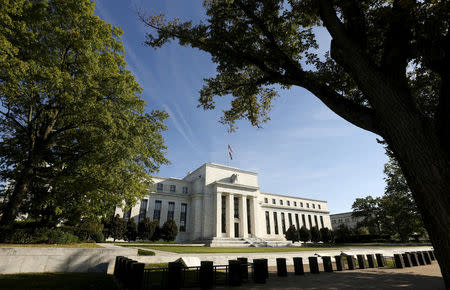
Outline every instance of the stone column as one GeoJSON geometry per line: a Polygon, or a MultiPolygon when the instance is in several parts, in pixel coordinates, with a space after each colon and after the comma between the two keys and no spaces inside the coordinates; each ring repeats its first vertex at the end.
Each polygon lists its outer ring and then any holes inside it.
{"type": "Polygon", "coordinates": [[[258,223],[257,208],[256,210],[257,202],[256,197],[252,196],[247,197],[250,198],[250,218],[252,219],[251,222],[251,233],[253,237],[261,236],[259,232],[257,232],[257,228],[256,224],[258,223]]]}
{"type": "Polygon", "coordinates": [[[221,237],[222,235],[222,195],[219,191],[216,195],[216,204],[215,202],[216,208],[216,231],[215,236],[217,237],[221,237]]]}
{"type": "Polygon", "coordinates": [[[244,237],[244,238],[248,237],[248,233],[247,214],[247,198],[245,195],[241,195],[239,198],[239,209],[240,229],[240,237],[244,237]]]}
{"type": "Polygon", "coordinates": [[[226,215],[226,227],[227,237],[235,238],[234,237],[234,195],[232,194],[228,194],[227,196],[226,215]]]}

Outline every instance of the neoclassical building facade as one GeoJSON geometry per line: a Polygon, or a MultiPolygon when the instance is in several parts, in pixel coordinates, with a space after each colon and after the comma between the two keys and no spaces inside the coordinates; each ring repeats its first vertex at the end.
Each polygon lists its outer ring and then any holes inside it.
{"type": "Polygon", "coordinates": [[[326,201],[309,199],[261,192],[258,183],[258,173],[213,163],[206,163],[190,173],[182,179],[153,177],[154,184],[150,194],[134,207],[123,213],[121,209],[116,209],[116,213],[126,218],[133,217],[136,222],[146,217],[152,220],[159,220],[161,225],[167,220],[172,219],[177,223],[179,231],[177,241],[203,241],[213,245],[218,245],[232,241],[246,241],[246,243],[268,243],[278,241],[285,241],[284,234],[291,224],[298,228],[304,225],[308,228],[315,226],[319,228],[327,227],[331,229],[330,217],[326,201]]]}

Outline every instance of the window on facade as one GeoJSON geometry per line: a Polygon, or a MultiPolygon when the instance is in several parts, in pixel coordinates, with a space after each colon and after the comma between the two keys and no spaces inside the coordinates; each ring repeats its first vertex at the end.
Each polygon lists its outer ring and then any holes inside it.
{"type": "Polygon", "coordinates": [[[315,209],[315,204],[312,204],[312,208],[315,209]]]}
{"type": "Polygon", "coordinates": [[[309,203],[306,203],[306,207],[309,208],[309,203]]]}
{"type": "Polygon", "coordinates": [[[222,212],[221,210],[222,222],[222,233],[226,233],[226,196],[221,195],[221,204],[222,212]]]}
{"type": "Polygon", "coordinates": [[[318,205],[318,209],[321,209],[321,205],[319,203],[318,205]]]}
{"type": "Polygon", "coordinates": [[[274,224],[275,234],[277,234],[278,236],[279,232],[278,225],[277,213],[275,212],[273,212],[274,220],[274,224]]]}
{"type": "Polygon", "coordinates": [[[176,190],[176,186],[174,185],[170,185],[170,192],[175,192],[176,190]]]}
{"type": "Polygon", "coordinates": [[[294,202],[294,206],[296,207],[297,206],[297,202],[295,200],[294,202]]]}
{"type": "Polygon", "coordinates": [[[323,217],[321,215],[320,218],[321,228],[325,228],[324,227],[323,217]]]}
{"type": "Polygon", "coordinates": [[[300,230],[299,218],[298,214],[295,214],[296,226],[297,231],[299,228],[300,230]]]}
{"type": "Polygon", "coordinates": [[[139,222],[145,219],[147,211],[148,200],[146,199],[144,200],[142,200],[140,206],[139,216],[138,220],[139,222]]]}
{"type": "Polygon", "coordinates": [[[265,212],[266,218],[266,231],[269,236],[271,234],[270,227],[270,223],[269,212],[267,211],[265,212]]]}
{"type": "Polygon", "coordinates": [[[303,202],[300,202],[300,207],[303,207],[303,202]]]}
{"type": "Polygon", "coordinates": [[[287,201],[287,206],[290,206],[290,201],[287,201]]]}
{"type": "Polygon", "coordinates": [[[168,209],[167,220],[173,220],[174,218],[175,203],[173,202],[169,202],[168,205],[168,209]]]}
{"type": "Polygon", "coordinates": [[[234,218],[239,218],[239,199],[236,197],[234,197],[234,218]]]}
{"type": "Polygon", "coordinates": [[[124,214],[123,218],[128,220],[129,218],[130,220],[131,214],[131,208],[127,210],[126,210],[124,214]]]}
{"type": "Polygon", "coordinates": [[[305,216],[306,215],[302,214],[302,226],[305,226],[306,228],[306,223],[305,216]]]}
{"type": "Polygon", "coordinates": [[[161,183],[157,183],[157,191],[163,191],[163,184],[161,183]]]}
{"type": "Polygon", "coordinates": [[[308,215],[309,227],[310,230],[312,227],[312,222],[311,215],[308,215]]]}
{"type": "Polygon", "coordinates": [[[264,202],[267,203],[268,203],[268,198],[264,198],[264,202]]]}
{"type": "Polygon", "coordinates": [[[251,234],[251,225],[250,210],[251,210],[250,207],[250,199],[246,199],[248,198],[244,199],[246,200],[247,210],[247,226],[248,234],[251,234]]]}
{"type": "Polygon", "coordinates": [[[186,224],[187,208],[187,204],[183,203],[181,204],[180,221],[180,232],[185,232],[186,230],[186,224]]]}
{"type": "Polygon", "coordinates": [[[283,213],[281,213],[281,217],[282,227],[283,234],[287,233],[286,232],[286,227],[285,218],[285,214],[283,213]]]}
{"type": "Polygon", "coordinates": [[[289,226],[292,226],[293,222],[292,224],[292,214],[290,213],[288,213],[289,226]]]}
{"type": "Polygon", "coordinates": [[[276,204],[276,200],[274,199],[272,199],[272,204],[276,204]]]}
{"type": "Polygon", "coordinates": [[[155,207],[153,216],[153,220],[160,220],[161,209],[161,205],[163,203],[159,200],[156,200],[155,203],[155,207]]]}
{"type": "Polygon", "coordinates": [[[283,205],[283,200],[278,201],[280,202],[280,205],[283,205]]]}
{"type": "Polygon", "coordinates": [[[182,190],[183,194],[187,194],[188,192],[188,187],[183,187],[182,190]]]}
{"type": "Polygon", "coordinates": [[[318,229],[319,228],[317,216],[315,214],[314,216],[315,225],[318,229]]]}

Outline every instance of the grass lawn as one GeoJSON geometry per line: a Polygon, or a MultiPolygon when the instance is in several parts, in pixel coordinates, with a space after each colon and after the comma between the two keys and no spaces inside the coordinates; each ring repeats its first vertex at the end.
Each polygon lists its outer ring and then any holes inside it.
{"type": "Polygon", "coordinates": [[[122,289],[117,284],[112,275],[101,274],[97,273],[28,273],[26,274],[8,274],[0,275],[0,289],[122,289]]]}
{"type": "Polygon", "coordinates": [[[383,248],[402,247],[400,246],[347,246],[325,247],[216,247],[194,246],[188,247],[184,246],[160,245],[148,245],[144,244],[140,245],[125,245],[121,244],[120,246],[125,247],[135,247],[158,250],[177,253],[255,253],[278,252],[290,252],[309,251],[332,250],[337,250],[349,248],[383,248]]]}
{"type": "Polygon", "coordinates": [[[103,247],[95,243],[76,243],[72,244],[0,244],[0,247],[44,247],[63,248],[103,248],[103,247]]]}

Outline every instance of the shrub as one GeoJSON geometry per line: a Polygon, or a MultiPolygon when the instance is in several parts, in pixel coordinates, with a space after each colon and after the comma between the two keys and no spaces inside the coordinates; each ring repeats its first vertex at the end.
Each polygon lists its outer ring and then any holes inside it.
{"type": "Polygon", "coordinates": [[[138,237],[143,240],[150,240],[153,234],[154,230],[152,227],[150,220],[148,217],[147,217],[140,221],[139,220],[137,231],[138,237]]]}
{"type": "Polygon", "coordinates": [[[77,236],[78,236],[81,241],[98,241],[102,242],[104,239],[104,237],[102,233],[103,228],[103,224],[100,223],[94,220],[85,219],[80,222],[80,223],[77,227],[73,227],[73,233],[77,236]]]}
{"type": "Polygon", "coordinates": [[[302,226],[299,231],[299,237],[301,241],[306,243],[308,241],[311,239],[311,235],[309,230],[304,226],[302,226]]]}
{"type": "Polygon", "coordinates": [[[96,243],[100,243],[105,241],[105,239],[104,235],[102,231],[98,231],[100,232],[94,232],[92,235],[92,240],[96,242],[96,243]]]}
{"type": "Polygon", "coordinates": [[[328,243],[332,242],[333,237],[332,232],[332,231],[327,228],[321,228],[320,231],[321,241],[325,242],[323,243],[328,243]]]}
{"type": "Polygon", "coordinates": [[[138,256],[155,256],[155,253],[153,251],[138,249],[138,256]]]}
{"type": "Polygon", "coordinates": [[[113,238],[114,242],[117,239],[123,239],[126,229],[126,223],[118,214],[112,218],[110,225],[110,237],[113,238]]]}
{"type": "Polygon", "coordinates": [[[174,241],[178,233],[178,228],[174,220],[167,220],[163,225],[161,229],[161,238],[165,241],[174,241]]]}
{"type": "Polygon", "coordinates": [[[127,241],[135,241],[138,235],[138,231],[136,225],[135,221],[134,223],[134,218],[130,218],[127,222],[125,237],[127,241]]]}
{"type": "Polygon", "coordinates": [[[161,228],[159,226],[159,221],[157,220],[155,220],[151,222],[152,234],[150,238],[151,241],[157,241],[161,239],[162,237],[161,228]]]}
{"type": "Polygon", "coordinates": [[[312,227],[310,231],[311,233],[311,241],[315,243],[318,243],[320,240],[320,233],[317,227],[315,226],[316,227],[312,227]]]}
{"type": "Polygon", "coordinates": [[[286,232],[285,236],[287,240],[293,241],[292,242],[292,243],[296,242],[300,240],[299,233],[296,229],[294,225],[291,225],[286,232]]]}

